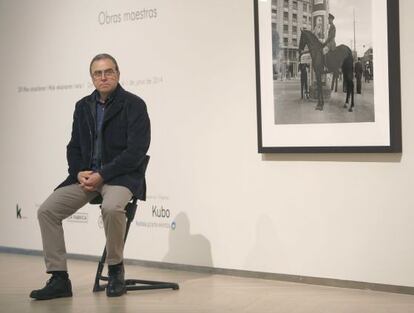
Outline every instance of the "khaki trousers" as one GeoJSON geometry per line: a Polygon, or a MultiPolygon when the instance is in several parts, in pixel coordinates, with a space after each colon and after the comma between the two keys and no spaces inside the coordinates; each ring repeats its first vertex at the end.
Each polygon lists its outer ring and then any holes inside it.
{"type": "MultiPolygon", "coordinates": [[[[123,261],[124,238],[126,227],[126,220],[124,208],[131,198],[132,194],[128,188],[121,186],[104,185],[97,191],[91,192],[83,190],[78,183],[68,186],[62,187],[54,191],[44,202],[38,210],[38,218],[41,231],[45,261],[47,272],[58,271],[67,271],[66,252],[62,220],[70,216],[98,195],[101,194],[103,199],[101,209],[106,237],[107,263],[111,265],[117,264],[123,261]]],[[[85,241],[89,237],[85,234],[85,241]]]]}

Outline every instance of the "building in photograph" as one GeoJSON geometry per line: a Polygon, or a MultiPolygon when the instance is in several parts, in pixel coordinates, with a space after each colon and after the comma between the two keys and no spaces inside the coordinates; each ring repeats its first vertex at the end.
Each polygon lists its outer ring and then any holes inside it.
{"type": "MultiPolygon", "coordinates": [[[[322,42],[326,40],[328,28],[329,0],[272,0],[272,23],[273,45],[273,55],[274,73],[275,79],[280,78],[287,79],[297,76],[299,60],[298,50],[300,38],[302,28],[313,31],[322,42]]],[[[310,56],[304,56],[308,63],[310,63],[310,56]]]]}
{"type": "Polygon", "coordinates": [[[313,14],[313,1],[318,2],[318,0],[272,0],[272,23],[273,45],[273,55],[274,73],[275,79],[289,79],[297,76],[298,71],[299,57],[298,51],[300,36],[300,32],[301,28],[305,29],[312,30],[313,14]]]}

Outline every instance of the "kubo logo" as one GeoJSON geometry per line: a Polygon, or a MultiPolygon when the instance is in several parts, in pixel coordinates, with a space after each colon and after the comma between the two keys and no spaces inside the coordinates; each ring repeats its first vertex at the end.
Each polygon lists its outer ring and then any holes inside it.
{"type": "Polygon", "coordinates": [[[153,205],[152,208],[152,215],[153,217],[164,218],[169,218],[170,216],[170,210],[168,209],[164,209],[162,205],[159,209],[156,205],[153,205]]]}

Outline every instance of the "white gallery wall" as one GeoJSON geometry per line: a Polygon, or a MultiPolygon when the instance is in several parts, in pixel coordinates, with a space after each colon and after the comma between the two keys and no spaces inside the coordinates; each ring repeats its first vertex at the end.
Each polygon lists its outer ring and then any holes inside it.
{"type": "MultiPolygon", "coordinates": [[[[414,110],[411,100],[414,46],[411,36],[414,1],[400,0],[403,154],[309,154],[259,155],[257,149],[256,97],[253,1],[249,0],[54,1],[50,0],[24,1],[0,0],[0,66],[1,72],[0,99],[0,174],[0,246],[42,250],[36,212],[41,203],[66,176],[65,148],[69,138],[75,101],[93,91],[88,74],[89,61],[96,53],[107,52],[115,56],[119,62],[122,86],[146,100],[152,124],[151,161],[147,172],[148,200],[140,204],[125,251],[126,258],[233,269],[340,279],[414,287],[414,203],[413,199],[414,147],[414,110]]],[[[104,236],[98,207],[89,205],[64,222],[68,252],[99,256],[104,244],[104,236]]]]}

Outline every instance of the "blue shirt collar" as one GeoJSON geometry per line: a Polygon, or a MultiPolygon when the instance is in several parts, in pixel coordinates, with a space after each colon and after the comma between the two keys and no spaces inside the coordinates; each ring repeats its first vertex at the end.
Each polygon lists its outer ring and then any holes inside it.
{"type": "Polygon", "coordinates": [[[96,104],[103,105],[111,104],[110,103],[114,97],[115,91],[111,93],[104,103],[100,101],[100,96],[98,91],[96,90],[95,89],[93,97],[96,104]]]}

